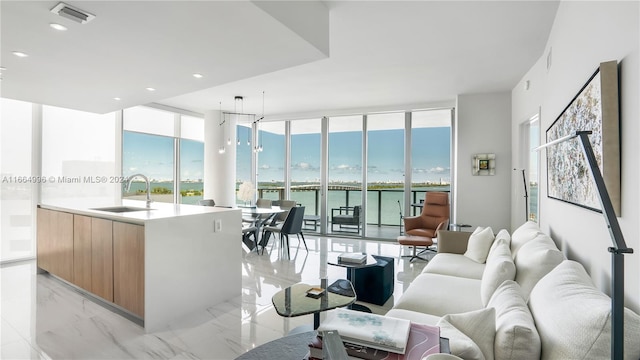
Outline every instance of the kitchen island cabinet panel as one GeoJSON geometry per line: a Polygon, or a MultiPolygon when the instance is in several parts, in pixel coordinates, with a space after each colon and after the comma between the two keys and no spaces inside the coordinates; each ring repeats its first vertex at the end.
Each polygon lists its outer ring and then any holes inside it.
{"type": "Polygon", "coordinates": [[[114,289],[113,274],[113,249],[112,230],[114,222],[109,220],[95,218],[91,218],[91,243],[92,247],[91,254],[91,292],[111,302],[114,300],[113,293],[114,289]]]}
{"type": "Polygon", "coordinates": [[[74,244],[73,231],[73,215],[69,213],[55,211],[43,209],[38,209],[37,214],[38,229],[37,230],[38,241],[37,248],[37,262],[39,267],[69,282],[73,282],[73,260],[74,253],[73,248],[74,244]]]}
{"type": "Polygon", "coordinates": [[[144,245],[144,226],[135,225],[126,223],[114,222],[113,227],[113,245],[114,303],[141,317],[144,317],[144,291],[145,287],[144,280],[145,276],[144,271],[145,254],[144,245]]]}
{"type": "Polygon", "coordinates": [[[78,215],[74,215],[73,218],[74,225],[73,238],[73,259],[73,283],[78,286],[86,290],[91,291],[92,289],[91,282],[92,274],[91,269],[92,263],[91,259],[92,249],[92,230],[91,228],[92,218],[90,217],[78,215]]]}

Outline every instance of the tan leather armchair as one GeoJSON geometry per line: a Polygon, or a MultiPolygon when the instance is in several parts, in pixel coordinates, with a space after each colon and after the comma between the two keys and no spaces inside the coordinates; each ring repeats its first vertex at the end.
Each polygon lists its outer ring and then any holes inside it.
{"type": "Polygon", "coordinates": [[[424,205],[421,214],[418,216],[404,218],[405,233],[409,235],[435,238],[438,230],[447,230],[449,222],[450,211],[449,198],[449,194],[444,192],[426,192],[424,205]]]}

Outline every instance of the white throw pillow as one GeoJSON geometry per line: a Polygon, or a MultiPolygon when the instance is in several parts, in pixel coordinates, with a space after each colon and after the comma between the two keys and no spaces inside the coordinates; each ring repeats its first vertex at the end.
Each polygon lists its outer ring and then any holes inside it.
{"type": "Polygon", "coordinates": [[[467,249],[463,255],[479,263],[485,263],[488,253],[495,238],[494,234],[491,227],[486,227],[479,232],[477,228],[472,234],[469,239],[467,249]]]}
{"type": "Polygon", "coordinates": [[[521,293],[519,285],[515,281],[507,280],[496,289],[487,306],[495,308],[496,314],[496,332],[494,344],[494,356],[496,360],[540,359],[541,349],[541,340],[534,323],[532,315],[521,293]]]}
{"type": "Polygon", "coordinates": [[[482,304],[486,307],[495,290],[506,280],[514,280],[516,273],[515,265],[511,257],[510,249],[505,239],[502,238],[495,241],[495,243],[487,258],[486,265],[482,276],[480,292],[482,304]]]}
{"type": "Polygon", "coordinates": [[[533,239],[541,233],[537,223],[532,221],[528,221],[516,229],[511,236],[511,247],[512,257],[515,259],[517,253],[522,246],[529,241],[533,239]]]}
{"type": "MultiPolygon", "coordinates": [[[[582,265],[574,261],[566,260],[539,281],[531,293],[529,305],[542,342],[542,350],[541,359],[610,359],[611,341],[611,299],[595,287],[582,265]]],[[[632,359],[636,360],[640,358],[640,342],[637,337],[640,332],[640,316],[625,307],[624,318],[624,359],[632,359]]]]}
{"type": "Polygon", "coordinates": [[[463,313],[445,315],[438,323],[441,332],[441,336],[449,339],[451,354],[458,356],[464,359],[487,360],[493,360],[495,331],[495,308],[486,308],[484,309],[463,313]]]}
{"type": "Polygon", "coordinates": [[[560,252],[550,238],[544,234],[540,234],[539,236],[523,245],[518,252],[515,260],[516,270],[516,275],[515,280],[520,286],[525,300],[528,300],[531,291],[538,281],[552,270],[565,259],[564,255],[560,252]]]}

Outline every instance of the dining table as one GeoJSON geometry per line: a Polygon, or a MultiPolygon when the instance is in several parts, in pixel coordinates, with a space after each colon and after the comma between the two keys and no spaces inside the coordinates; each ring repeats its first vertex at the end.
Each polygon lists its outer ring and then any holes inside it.
{"type": "MultiPolygon", "coordinates": [[[[276,215],[287,211],[289,211],[278,206],[265,207],[247,206],[239,206],[242,210],[243,218],[245,222],[250,222],[252,226],[256,226],[256,234],[261,234],[261,228],[266,225],[275,224],[275,219],[276,215]]],[[[267,243],[262,243],[256,236],[254,247],[250,247],[250,251],[259,246],[265,247],[267,243]]]]}

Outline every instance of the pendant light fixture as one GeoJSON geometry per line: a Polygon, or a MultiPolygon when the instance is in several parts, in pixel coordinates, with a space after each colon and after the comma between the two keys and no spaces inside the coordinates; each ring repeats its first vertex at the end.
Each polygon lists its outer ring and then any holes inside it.
{"type": "MultiPolygon", "coordinates": [[[[234,110],[236,121],[236,129],[238,124],[240,123],[240,114],[243,113],[243,97],[241,96],[235,96],[234,99],[234,110]]],[[[238,133],[236,133],[237,139],[237,145],[240,145],[240,137],[238,133]]]]}
{"type": "Polygon", "coordinates": [[[264,97],[265,92],[263,90],[262,95],[262,116],[255,121],[256,125],[256,141],[257,143],[255,147],[254,145],[254,152],[261,152],[263,151],[262,140],[262,134],[260,131],[260,123],[264,118],[264,106],[265,102],[264,97]]]}

